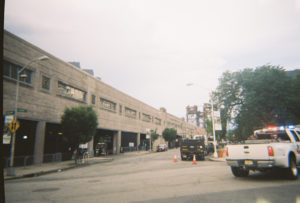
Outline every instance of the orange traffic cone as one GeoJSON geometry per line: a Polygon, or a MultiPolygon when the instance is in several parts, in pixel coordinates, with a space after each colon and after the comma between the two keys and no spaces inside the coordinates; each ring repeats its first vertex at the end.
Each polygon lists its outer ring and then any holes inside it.
{"type": "Polygon", "coordinates": [[[174,161],[176,164],[177,160],[177,157],[175,153],[174,157],[174,161]]]}
{"type": "Polygon", "coordinates": [[[196,162],[196,158],[194,153],[193,158],[193,164],[198,164],[196,162]]]}

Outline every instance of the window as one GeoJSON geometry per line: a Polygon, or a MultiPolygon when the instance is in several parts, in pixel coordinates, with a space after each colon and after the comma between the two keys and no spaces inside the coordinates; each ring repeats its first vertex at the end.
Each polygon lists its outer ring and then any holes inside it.
{"type": "Polygon", "coordinates": [[[60,81],[58,81],[58,94],[62,96],[63,96],[84,102],[86,102],[86,92],[81,90],[77,88],[75,88],[60,81]]]}
{"type": "Polygon", "coordinates": [[[46,90],[50,90],[50,78],[46,77],[47,76],[42,76],[42,88],[46,90]]]}
{"type": "Polygon", "coordinates": [[[161,125],[161,119],[157,118],[155,118],[155,121],[154,121],[156,125],[161,125]]]}
{"type": "Polygon", "coordinates": [[[142,116],[142,120],[146,122],[150,122],[151,120],[151,116],[147,114],[143,113],[142,116]]]}
{"type": "MultiPolygon", "coordinates": [[[[17,72],[21,70],[22,68],[21,66],[11,63],[7,61],[4,61],[3,68],[4,68],[3,72],[4,76],[6,76],[12,79],[17,79],[17,72]]],[[[19,81],[24,82],[30,84],[32,83],[32,71],[28,69],[25,69],[21,74],[19,78],[19,81]],[[25,77],[22,77],[23,76],[25,77]]]]}
{"type": "Polygon", "coordinates": [[[96,96],[94,95],[92,95],[91,101],[94,106],[96,103],[96,96]]]}
{"type": "Polygon", "coordinates": [[[107,110],[111,111],[116,112],[116,103],[106,99],[102,98],[100,98],[100,102],[101,108],[107,110]]]}
{"type": "Polygon", "coordinates": [[[127,107],[125,107],[125,116],[131,118],[136,118],[137,112],[136,110],[131,109],[127,107]]]}

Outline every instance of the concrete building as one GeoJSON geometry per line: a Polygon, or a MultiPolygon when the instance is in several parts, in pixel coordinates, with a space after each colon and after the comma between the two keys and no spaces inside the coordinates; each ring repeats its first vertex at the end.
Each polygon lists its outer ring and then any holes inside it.
{"type": "MultiPolygon", "coordinates": [[[[193,134],[197,131],[195,126],[186,122],[182,119],[168,113],[164,108],[156,109],[106,84],[97,78],[74,66],[54,56],[7,31],[4,31],[4,39],[3,50],[4,56],[3,71],[3,113],[7,115],[13,113],[15,105],[16,83],[17,76],[16,71],[20,69],[31,60],[40,56],[45,55],[49,57],[48,61],[32,63],[24,72],[27,76],[26,78],[21,78],[20,83],[18,107],[20,112],[18,112],[18,119],[20,123],[20,127],[17,132],[15,150],[15,164],[22,163],[26,160],[27,164],[36,164],[53,160],[53,159],[62,160],[70,159],[71,153],[68,146],[64,141],[60,123],[60,119],[66,107],[70,107],[84,105],[89,105],[93,107],[98,116],[98,127],[97,132],[93,140],[88,145],[89,151],[92,155],[95,147],[98,142],[106,142],[110,153],[120,153],[121,149],[124,151],[143,149],[150,144],[146,137],[146,129],[156,130],[160,136],[165,128],[175,128],[180,136],[184,137],[187,134],[193,134]]],[[[10,144],[4,145],[4,156],[9,157],[10,144]]]]}

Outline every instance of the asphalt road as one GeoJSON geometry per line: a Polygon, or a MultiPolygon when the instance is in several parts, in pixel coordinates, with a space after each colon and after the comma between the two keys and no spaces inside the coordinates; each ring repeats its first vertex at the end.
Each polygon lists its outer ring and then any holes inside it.
{"type": "Polygon", "coordinates": [[[193,165],[191,161],[183,161],[173,162],[174,154],[179,155],[179,149],[174,149],[166,152],[143,154],[129,154],[117,156],[113,156],[114,160],[108,163],[103,163],[33,178],[5,181],[5,190],[6,202],[99,202],[212,202],[256,202],[260,203],[277,202],[292,202],[300,203],[300,180],[293,181],[287,180],[282,177],[274,176],[274,174],[252,173],[246,178],[236,178],[232,176],[230,169],[224,162],[206,161],[197,161],[197,165],[193,165]]]}

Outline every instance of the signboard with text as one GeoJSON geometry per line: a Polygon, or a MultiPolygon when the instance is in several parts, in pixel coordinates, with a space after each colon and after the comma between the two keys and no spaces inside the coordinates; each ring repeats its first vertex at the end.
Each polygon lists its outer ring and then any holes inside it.
{"type": "Polygon", "coordinates": [[[4,133],[6,134],[3,134],[3,144],[10,144],[11,138],[11,137],[8,133],[4,133]]]}
{"type": "MultiPolygon", "coordinates": [[[[14,115],[7,114],[7,115],[4,116],[4,121],[3,136],[3,144],[10,144],[11,138],[11,136],[8,128],[11,123],[14,119],[14,115]]],[[[15,112],[11,113],[13,114],[15,112]]]]}
{"type": "Polygon", "coordinates": [[[215,130],[222,130],[221,119],[220,115],[220,111],[215,111],[213,112],[214,118],[214,126],[215,130]]]}

